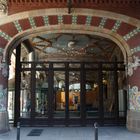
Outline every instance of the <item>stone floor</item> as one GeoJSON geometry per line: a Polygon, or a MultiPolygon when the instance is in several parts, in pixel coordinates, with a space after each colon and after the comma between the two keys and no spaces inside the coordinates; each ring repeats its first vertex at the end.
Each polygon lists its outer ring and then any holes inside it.
{"type": "MultiPolygon", "coordinates": [[[[33,127],[22,127],[21,130],[20,140],[94,140],[94,128],[92,127],[33,127]],[[27,136],[31,130],[33,130],[34,129],[43,129],[43,130],[40,136],[27,136]]],[[[124,127],[100,127],[99,130],[99,136],[98,140],[140,140],[140,134],[136,133],[130,132],[124,127]]],[[[12,129],[8,132],[3,134],[0,134],[0,140],[16,140],[17,131],[16,128],[10,128],[12,129]]]]}

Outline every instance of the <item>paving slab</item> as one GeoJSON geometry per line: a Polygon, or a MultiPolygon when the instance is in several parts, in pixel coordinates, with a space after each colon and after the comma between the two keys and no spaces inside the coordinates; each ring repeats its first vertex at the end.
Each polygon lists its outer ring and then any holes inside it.
{"type": "MultiPolygon", "coordinates": [[[[94,140],[94,128],[92,127],[21,127],[20,136],[20,140],[94,140]],[[40,135],[38,136],[28,136],[29,132],[30,132],[34,129],[43,129],[40,135]]],[[[128,131],[125,127],[99,127],[98,132],[99,136],[98,140],[140,140],[140,133],[136,133],[128,131]]],[[[0,140],[16,140],[17,130],[16,128],[11,128],[9,132],[2,134],[0,134],[0,140]]]]}

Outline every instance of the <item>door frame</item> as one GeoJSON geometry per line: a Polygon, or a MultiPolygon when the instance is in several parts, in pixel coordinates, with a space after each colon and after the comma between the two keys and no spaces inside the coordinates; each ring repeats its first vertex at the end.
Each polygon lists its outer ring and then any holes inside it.
{"type": "MultiPolygon", "coordinates": [[[[15,90],[15,100],[18,102],[15,102],[15,118],[14,123],[16,127],[17,122],[20,121],[22,125],[27,124],[31,126],[38,125],[47,125],[51,126],[59,124],[63,124],[66,126],[77,124],[84,126],[87,124],[92,123],[93,125],[93,122],[97,121],[100,125],[105,125],[106,121],[104,117],[103,93],[103,81],[102,83],[103,75],[103,70],[109,71],[113,71],[114,73],[114,77],[116,86],[114,86],[115,100],[115,124],[119,124],[119,120],[118,95],[118,70],[122,71],[126,71],[125,70],[124,62],[117,62],[117,59],[113,62],[67,62],[69,61],[64,62],[34,62],[20,62],[19,59],[18,55],[16,58],[17,59],[16,70],[16,83],[20,83],[21,81],[21,72],[24,71],[31,71],[31,100],[32,98],[31,105],[31,115],[30,119],[28,119],[20,118],[20,84],[14,84],[16,85],[15,90]],[[87,71],[91,70],[94,72],[94,71],[98,71],[98,75],[99,93],[99,117],[97,120],[95,119],[91,119],[91,120],[86,118],[86,113],[85,92],[86,94],[85,86],[86,82],[85,81],[85,76],[87,71]],[[36,80],[35,75],[36,71],[49,71],[48,84],[48,120],[39,120],[37,121],[35,117],[35,91],[36,85],[35,87],[36,80]],[[65,118],[63,119],[57,119],[53,118],[53,114],[54,110],[53,103],[54,96],[53,91],[54,80],[53,79],[55,70],[56,71],[64,71],[65,73],[65,102],[66,100],[65,118]],[[81,119],[71,119],[69,116],[69,72],[72,71],[79,71],[80,73],[80,79],[81,90],[80,94],[81,102],[80,100],[81,107],[80,111],[81,115],[81,119]],[[73,68],[69,67],[69,64],[77,64],[75,63],[80,64],[80,68],[73,68]],[[96,69],[95,67],[87,68],[84,66],[88,64],[95,64],[99,66],[96,69]],[[37,64],[48,64],[48,67],[36,68],[37,64]],[[53,64],[60,64],[58,63],[63,63],[64,67],[55,68],[53,64]],[[24,64],[31,64],[31,68],[25,68],[21,66],[24,64]],[[104,67],[104,64],[108,64],[111,66],[109,67],[104,67]]],[[[20,55],[20,49],[21,48],[17,47],[18,48],[17,50],[20,55]]]]}

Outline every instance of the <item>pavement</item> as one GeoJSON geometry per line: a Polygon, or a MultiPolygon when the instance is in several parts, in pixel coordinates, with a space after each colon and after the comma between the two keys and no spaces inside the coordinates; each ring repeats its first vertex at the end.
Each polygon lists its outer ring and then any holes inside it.
{"type": "MultiPolygon", "coordinates": [[[[93,127],[22,127],[20,130],[20,140],[95,140],[94,132],[95,134],[95,132],[93,127]],[[34,129],[41,130],[42,130],[42,134],[41,132],[40,136],[28,136],[29,132],[34,129]]],[[[98,129],[98,133],[99,135],[98,140],[140,140],[140,133],[136,133],[128,131],[125,127],[99,127],[98,129]]],[[[10,128],[10,131],[6,133],[0,134],[0,140],[17,140],[17,129],[15,128],[10,128]]]]}

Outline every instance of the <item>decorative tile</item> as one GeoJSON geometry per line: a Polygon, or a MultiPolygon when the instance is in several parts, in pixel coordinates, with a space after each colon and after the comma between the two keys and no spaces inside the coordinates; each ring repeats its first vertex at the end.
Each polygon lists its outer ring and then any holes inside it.
{"type": "Polygon", "coordinates": [[[18,32],[22,32],[23,31],[20,24],[19,24],[18,20],[13,22],[15,23],[14,24],[18,32]]]}
{"type": "Polygon", "coordinates": [[[29,21],[32,28],[36,28],[35,22],[33,17],[29,17],[29,21]]]}
{"type": "Polygon", "coordinates": [[[92,16],[87,16],[86,21],[86,25],[89,26],[91,25],[92,16]]]}
{"type": "Polygon", "coordinates": [[[140,111],[140,92],[138,86],[134,86],[131,88],[130,84],[129,87],[129,109],[134,110],[140,111]]]}
{"type": "Polygon", "coordinates": [[[4,32],[0,30],[0,36],[7,40],[8,41],[10,41],[12,37],[9,36],[9,35],[4,32]]]}
{"type": "Polygon", "coordinates": [[[107,20],[107,18],[103,17],[101,20],[101,21],[99,25],[100,28],[104,28],[105,24],[107,20]]]}
{"type": "Polygon", "coordinates": [[[47,16],[43,16],[44,22],[46,27],[47,26],[49,25],[49,17],[47,16]]]}
{"type": "Polygon", "coordinates": [[[119,28],[121,24],[121,21],[117,20],[112,29],[113,32],[117,32],[117,31],[119,28]]]}
{"type": "Polygon", "coordinates": [[[133,56],[133,62],[128,62],[127,67],[127,73],[129,76],[133,76],[134,72],[134,70],[136,70],[140,65],[140,58],[137,56],[133,56]]]}
{"type": "Polygon", "coordinates": [[[140,32],[140,28],[137,28],[133,30],[124,36],[123,37],[125,41],[127,41],[131,38],[136,35],[140,32]]]}
{"type": "Polygon", "coordinates": [[[72,15],[72,24],[77,24],[77,15],[72,15]]]}
{"type": "Polygon", "coordinates": [[[0,48],[0,54],[3,54],[4,49],[2,48],[0,48]]]}
{"type": "Polygon", "coordinates": [[[140,52],[140,46],[138,46],[136,47],[132,49],[131,50],[132,55],[133,54],[139,52],[140,52]]]}
{"type": "Polygon", "coordinates": [[[5,111],[6,110],[7,100],[7,88],[4,89],[2,84],[1,86],[0,84],[0,111],[5,111]]]}
{"type": "Polygon", "coordinates": [[[63,16],[62,15],[58,15],[58,24],[63,24],[63,16]]]}
{"type": "Polygon", "coordinates": [[[0,69],[2,72],[3,77],[7,77],[8,75],[8,65],[5,63],[0,63],[0,69]]]}

